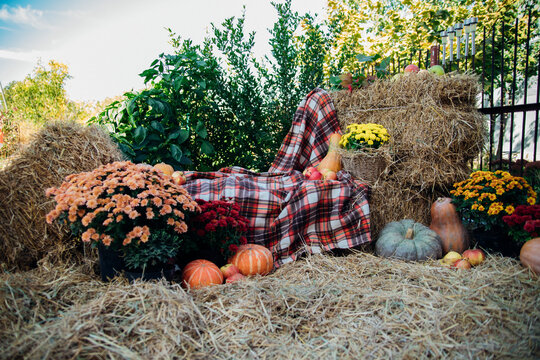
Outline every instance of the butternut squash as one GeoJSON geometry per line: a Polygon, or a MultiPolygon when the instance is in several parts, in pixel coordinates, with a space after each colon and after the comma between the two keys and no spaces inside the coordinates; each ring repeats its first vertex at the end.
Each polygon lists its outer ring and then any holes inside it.
{"type": "Polygon", "coordinates": [[[341,135],[338,133],[333,133],[329,138],[329,145],[327,154],[316,167],[320,171],[327,169],[336,172],[336,173],[342,169],[341,156],[338,151],[339,147],[339,143],[341,139],[341,135]]]}
{"type": "Polygon", "coordinates": [[[439,198],[431,205],[431,223],[430,228],[440,236],[442,245],[443,255],[451,251],[462,253],[469,248],[469,240],[468,233],[461,221],[455,207],[452,203],[450,198],[439,198]]]}

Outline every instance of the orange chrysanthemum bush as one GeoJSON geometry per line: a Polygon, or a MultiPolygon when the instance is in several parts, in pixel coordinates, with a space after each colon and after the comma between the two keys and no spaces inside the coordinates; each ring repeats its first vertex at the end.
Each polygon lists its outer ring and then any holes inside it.
{"type": "Polygon", "coordinates": [[[524,178],[515,176],[505,171],[498,170],[494,172],[488,171],[477,171],[472,173],[468,179],[454,184],[454,189],[450,191],[452,198],[452,202],[456,205],[456,209],[460,212],[465,225],[470,229],[482,229],[487,230],[496,229],[504,227],[503,216],[510,215],[515,211],[515,207],[519,205],[534,205],[536,202],[537,194],[527,182],[524,178]]]}
{"type": "Polygon", "coordinates": [[[85,172],[68,176],[60,187],[47,189],[47,196],[54,196],[57,206],[47,215],[46,222],[63,221],[69,224],[73,234],[80,237],[83,241],[96,246],[100,244],[112,249],[122,250],[126,267],[133,269],[141,269],[165,263],[177,254],[183,239],[183,235],[187,230],[186,220],[201,209],[182,186],[175,184],[171,178],[157,171],[148,165],[124,161],[104,165],[90,172],[85,172]]]}

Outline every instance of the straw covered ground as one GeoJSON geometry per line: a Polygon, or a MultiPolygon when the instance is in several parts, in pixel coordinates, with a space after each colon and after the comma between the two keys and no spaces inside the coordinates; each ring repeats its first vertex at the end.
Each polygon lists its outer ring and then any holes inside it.
{"type": "Polygon", "coordinates": [[[242,282],[186,291],[174,282],[132,283],[120,279],[108,284],[99,281],[91,263],[68,267],[41,267],[28,272],[4,273],[0,278],[0,336],[1,358],[56,359],[91,358],[161,359],[178,358],[203,359],[326,359],[339,358],[362,359],[418,359],[435,358],[462,359],[495,358],[531,359],[540,357],[540,280],[513,259],[489,255],[487,261],[469,271],[457,271],[442,267],[437,262],[413,263],[377,257],[368,253],[354,252],[345,256],[314,255],[284,266],[266,277],[255,277],[242,282]]]}
{"type": "MultiPolygon", "coordinates": [[[[387,222],[410,218],[425,224],[429,224],[429,210],[432,203],[439,196],[447,196],[453,184],[466,178],[470,172],[470,163],[478,154],[485,140],[486,132],[483,116],[476,110],[476,97],[479,91],[478,77],[468,74],[451,73],[446,76],[436,76],[426,72],[400,77],[392,80],[376,81],[372,84],[353,91],[342,90],[331,94],[342,130],[346,131],[347,125],[354,123],[376,123],[384,126],[390,134],[389,144],[382,151],[388,158],[387,166],[378,179],[372,183],[372,195],[370,199],[372,218],[372,233],[377,234],[387,222]]],[[[350,170],[344,161],[345,170],[350,170]]]]}
{"type": "Polygon", "coordinates": [[[59,186],[67,175],[92,170],[100,165],[123,159],[122,154],[106,132],[97,126],[84,126],[74,122],[59,121],[49,123],[32,137],[27,145],[11,157],[0,171],[0,235],[0,263],[8,268],[27,269],[35,267],[37,261],[47,255],[63,258],[78,256],[79,250],[70,239],[68,227],[56,224],[48,225],[44,220],[47,213],[54,208],[54,200],[46,198],[45,191],[48,187],[59,186]]]}

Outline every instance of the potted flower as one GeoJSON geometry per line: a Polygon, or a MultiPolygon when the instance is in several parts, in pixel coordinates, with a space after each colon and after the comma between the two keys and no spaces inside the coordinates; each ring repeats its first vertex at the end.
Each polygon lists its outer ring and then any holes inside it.
{"type": "Polygon", "coordinates": [[[387,153],[383,147],[389,141],[390,137],[386,128],[379,124],[369,123],[367,124],[351,124],[347,126],[347,132],[342,136],[339,144],[343,151],[341,151],[343,165],[345,169],[358,179],[370,183],[375,183],[386,167],[387,161],[387,153]]]}
{"type": "Polygon", "coordinates": [[[494,172],[488,171],[477,171],[472,173],[468,179],[454,184],[454,189],[450,191],[452,198],[457,210],[461,215],[464,225],[468,228],[479,245],[491,250],[505,252],[511,255],[515,255],[517,248],[507,236],[508,230],[503,220],[503,216],[512,214],[518,205],[535,205],[537,194],[523,177],[513,176],[505,171],[498,170],[494,172]]]}
{"type": "Polygon", "coordinates": [[[126,161],[108,164],[91,171],[68,176],[59,188],[51,188],[47,190],[47,196],[53,196],[57,206],[47,214],[46,222],[61,221],[68,223],[73,234],[80,237],[83,241],[99,248],[100,254],[100,269],[104,281],[123,269],[135,273],[149,273],[160,270],[167,265],[168,261],[177,255],[187,229],[187,219],[200,208],[183,187],[174,183],[173,179],[149,165],[133,163],[126,161]],[[115,260],[112,264],[107,260],[115,260]]]}
{"type": "Polygon", "coordinates": [[[509,234],[517,244],[522,245],[527,241],[540,235],[540,205],[520,205],[516,206],[514,211],[512,214],[503,216],[503,221],[509,228],[509,234]]]}
{"type": "Polygon", "coordinates": [[[228,258],[235,254],[239,246],[247,243],[246,235],[249,225],[249,220],[240,214],[240,206],[232,201],[224,201],[220,200],[212,201],[207,201],[200,199],[195,199],[200,208],[200,212],[189,219],[189,229],[186,240],[182,245],[181,258],[179,263],[183,264],[195,259],[202,258],[213,262],[220,267],[225,264],[228,258]]]}

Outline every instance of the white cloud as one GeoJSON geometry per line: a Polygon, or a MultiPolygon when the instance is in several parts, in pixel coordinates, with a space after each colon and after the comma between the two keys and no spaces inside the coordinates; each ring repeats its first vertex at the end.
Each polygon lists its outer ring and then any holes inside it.
{"type": "Polygon", "coordinates": [[[28,25],[35,28],[40,29],[49,27],[43,20],[43,11],[34,9],[29,5],[25,7],[21,7],[20,5],[16,7],[11,7],[7,5],[3,5],[0,9],[0,19],[5,21],[23,25],[28,25]]]}
{"type": "Polygon", "coordinates": [[[0,59],[17,60],[17,61],[30,62],[34,63],[37,60],[41,58],[46,57],[44,53],[36,50],[26,51],[13,51],[0,49],[0,59]]]}

